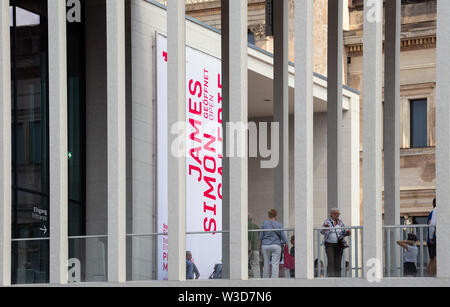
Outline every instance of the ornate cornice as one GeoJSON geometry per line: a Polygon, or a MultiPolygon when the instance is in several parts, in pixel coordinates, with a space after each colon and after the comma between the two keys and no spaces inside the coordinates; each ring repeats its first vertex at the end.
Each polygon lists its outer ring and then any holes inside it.
{"type": "MultiPolygon", "coordinates": [[[[427,37],[409,38],[401,40],[401,51],[406,51],[424,49],[432,49],[436,48],[436,36],[429,36],[427,37]]],[[[357,57],[363,55],[363,43],[358,43],[356,44],[348,44],[345,46],[347,53],[348,57],[357,57]]]]}

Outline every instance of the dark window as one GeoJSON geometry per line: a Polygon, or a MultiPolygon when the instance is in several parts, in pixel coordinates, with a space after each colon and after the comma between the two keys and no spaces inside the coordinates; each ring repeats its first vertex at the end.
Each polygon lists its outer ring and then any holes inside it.
{"type": "Polygon", "coordinates": [[[428,113],[427,112],[427,99],[422,99],[420,100],[411,100],[410,104],[411,108],[411,116],[410,121],[411,127],[410,131],[411,135],[411,148],[423,148],[428,146],[428,136],[427,129],[428,131],[427,122],[428,122],[427,117],[428,113]]]}
{"type": "Polygon", "coordinates": [[[49,169],[48,150],[48,74],[47,1],[10,0],[11,26],[12,86],[12,177],[13,181],[12,194],[12,282],[16,284],[45,283],[49,281],[49,220],[50,216],[49,207],[49,182],[48,173],[49,169]]]}

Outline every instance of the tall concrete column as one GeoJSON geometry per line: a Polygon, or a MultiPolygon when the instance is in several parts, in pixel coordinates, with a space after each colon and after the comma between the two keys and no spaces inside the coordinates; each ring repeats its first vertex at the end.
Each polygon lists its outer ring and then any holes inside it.
{"type": "Polygon", "coordinates": [[[363,184],[363,208],[364,240],[363,251],[365,274],[370,270],[374,279],[382,277],[382,203],[381,195],[382,177],[382,73],[382,34],[383,26],[382,22],[383,6],[383,0],[364,0],[364,32],[363,41],[364,45],[363,66],[363,184]]]}
{"type": "MultiPolygon", "coordinates": [[[[227,130],[227,125],[230,121],[230,88],[229,83],[230,77],[230,52],[229,48],[230,38],[230,30],[229,26],[230,22],[229,18],[230,14],[229,7],[229,0],[221,0],[221,35],[222,71],[222,120],[223,142],[223,154],[227,149],[226,140],[228,139],[227,130]]],[[[222,226],[223,230],[230,231],[230,159],[224,153],[222,162],[222,226]]],[[[225,233],[222,237],[223,279],[230,279],[230,235],[225,233]]]]}
{"type": "Polygon", "coordinates": [[[9,286],[11,283],[11,179],[11,84],[11,70],[10,39],[10,18],[9,1],[0,1],[0,97],[0,190],[0,286],[9,286]]]}
{"type": "Polygon", "coordinates": [[[185,2],[177,0],[169,0],[167,12],[168,56],[168,144],[168,185],[170,188],[168,194],[169,260],[169,280],[176,281],[184,281],[186,277],[186,201],[186,161],[185,152],[172,153],[172,145],[176,142],[182,142],[178,148],[185,148],[185,139],[184,130],[186,119],[185,94],[186,96],[186,79],[185,16],[185,2]],[[175,126],[179,123],[182,123],[180,127],[175,126]],[[175,134],[173,128],[177,129],[175,134]]]}
{"type": "Polygon", "coordinates": [[[450,63],[447,58],[450,53],[450,1],[438,1],[437,18],[437,82],[436,129],[437,137],[436,146],[437,192],[437,235],[438,239],[437,248],[437,274],[439,278],[450,278],[450,264],[447,259],[450,259],[450,241],[446,239],[450,237],[450,63]]]}
{"type": "Polygon", "coordinates": [[[280,159],[274,173],[274,207],[278,212],[284,226],[288,228],[289,220],[289,83],[289,70],[289,52],[288,48],[289,36],[289,0],[279,0],[273,2],[274,10],[274,78],[273,94],[274,110],[274,122],[279,124],[279,155],[280,159]]]}
{"type": "MultiPolygon", "coordinates": [[[[385,225],[400,225],[400,62],[401,18],[401,0],[392,0],[386,2],[385,17],[385,68],[384,107],[384,217],[385,225]]],[[[399,264],[398,248],[396,246],[397,237],[392,232],[391,241],[391,255],[389,255],[393,267],[399,264]]]]}
{"type": "Polygon", "coordinates": [[[108,196],[108,282],[126,282],[126,277],[126,124],[126,104],[125,65],[125,0],[106,0],[107,43],[107,140],[108,196]]]}
{"type": "Polygon", "coordinates": [[[67,71],[66,6],[65,1],[53,0],[55,1],[48,1],[48,23],[49,59],[49,110],[50,188],[50,283],[55,284],[66,284],[68,281],[68,269],[67,265],[68,261],[68,126],[67,93],[67,71]]]}
{"type": "Polygon", "coordinates": [[[342,80],[343,72],[343,5],[342,1],[330,0],[328,2],[328,96],[327,111],[328,109],[327,142],[327,180],[328,208],[329,212],[333,208],[341,208],[342,194],[342,116],[343,104],[342,100],[343,84],[342,80]]]}
{"type": "Polygon", "coordinates": [[[314,135],[313,72],[313,35],[314,31],[313,16],[314,0],[296,0],[295,5],[295,71],[294,134],[294,205],[296,241],[303,244],[296,244],[296,278],[309,279],[314,279],[313,247],[314,193],[313,187],[314,161],[314,135]]]}
{"type": "MultiPolygon", "coordinates": [[[[224,263],[229,271],[229,278],[233,280],[248,280],[248,154],[247,133],[248,111],[248,47],[247,28],[248,22],[247,18],[248,0],[231,0],[222,2],[222,20],[227,19],[224,24],[222,41],[223,71],[223,110],[224,136],[223,140],[224,148],[223,175],[223,200],[224,219],[228,218],[228,221],[224,221],[224,227],[229,226],[229,251],[224,248],[224,253],[229,252],[229,259],[224,263]]],[[[228,255],[224,255],[225,260],[228,255]]]]}

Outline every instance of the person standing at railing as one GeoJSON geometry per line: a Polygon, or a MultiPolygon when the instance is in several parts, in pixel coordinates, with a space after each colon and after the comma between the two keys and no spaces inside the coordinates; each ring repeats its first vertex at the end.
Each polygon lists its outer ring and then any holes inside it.
{"type": "Polygon", "coordinates": [[[343,222],[340,218],[341,214],[339,209],[335,208],[331,210],[331,217],[324,222],[323,227],[327,229],[320,232],[325,236],[324,241],[328,262],[327,271],[328,277],[342,277],[342,263],[343,251],[348,247],[344,238],[351,235],[351,230],[345,230],[345,226],[343,222]]]}
{"type": "MultiPolygon", "coordinates": [[[[282,231],[267,231],[265,232],[261,232],[260,236],[262,252],[264,261],[263,276],[265,278],[270,278],[270,262],[272,262],[272,275],[271,277],[275,279],[279,278],[279,271],[282,249],[283,245],[287,244],[287,239],[285,233],[282,231]]],[[[265,221],[261,226],[262,230],[275,230],[283,228],[282,224],[277,221],[278,214],[275,209],[271,209],[268,214],[269,220],[265,221]]]]}
{"type": "Polygon", "coordinates": [[[427,243],[430,261],[427,268],[428,273],[429,277],[435,277],[436,275],[436,239],[437,214],[436,211],[436,197],[433,201],[433,209],[428,217],[428,225],[430,226],[428,230],[428,236],[427,243]]]}
{"type": "MultiPolygon", "coordinates": [[[[257,278],[261,278],[260,267],[260,247],[261,249],[260,243],[259,236],[257,232],[249,232],[248,235],[249,260],[250,273],[250,277],[257,278]]],[[[248,217],[248,230],[258,230],[259,226],[253,222],[253,217],[249,212],[248,217]]]]}
{"type": "Polygon", "coordinates": [[[404,277],[417,277],[417,261],[419,250],[417,246],[417,239],[416,235],[412,234],[408,234],[408,240],[404,241],[399,241],[396,243],[404,249],[404,277]]]}

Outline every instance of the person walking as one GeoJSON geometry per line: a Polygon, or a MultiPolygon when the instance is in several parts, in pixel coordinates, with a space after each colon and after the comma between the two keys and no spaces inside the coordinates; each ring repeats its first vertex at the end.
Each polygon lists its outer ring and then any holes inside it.
{"type": "MultiPolygon", "coordinates": [[[[249,260],[249,267],[250,269],[249,276],[255,278],[261,278],[260,263],[260,242],[258,233],[253,231],[251,232],[249,231],[248,236],[249,260]]],[[[259,226],[253,222],[253,217],[249,212],[248,217],[248,229],[251,230],[258,230],[259,226]]]]}
{"type": "MultiPolygon", "coordinates": [[[[264,278],[270,278],[270,262],[272,265],[272,271],[271,278],[275,279],[279,278],[279,271],[282,249],[285,244],[287,244],[287,240],[286,236],[283,231],[268,231],[264,232],[261,232],[260,237],[264,262],[263,275],[264,278]]],[[[268,214],[269,220],[263,222],[261,228],[264,230],[275,230],[283,228],[282,224],[277,221],[278,215],[277,211],[275,209],[271,209],[268,214]]]]}
{"type": "Polygon", "coordinates": [[[396,243],[404,249],[404,277],[417,277],[417,260],[419,251],[417,245],[417,237],[413,234],[408,234],[408,240],[404,241],[399,241],[396,243]]]}
{"type": "Polygon", "coordinates": [[[339,209],[336,208],[331,210],[331,217],[324,222],[323,228],[327,228],[321,232],[325,236],[324,240],[325,246],[328,262],[327,271],[328,277],[342,277],[342,258],[344,249],[347,247],[346,244],[345,237],[350,236],[352,231],[348,230],[344,230],[345,226],[340,218],[341,214],[339,209]]]}

